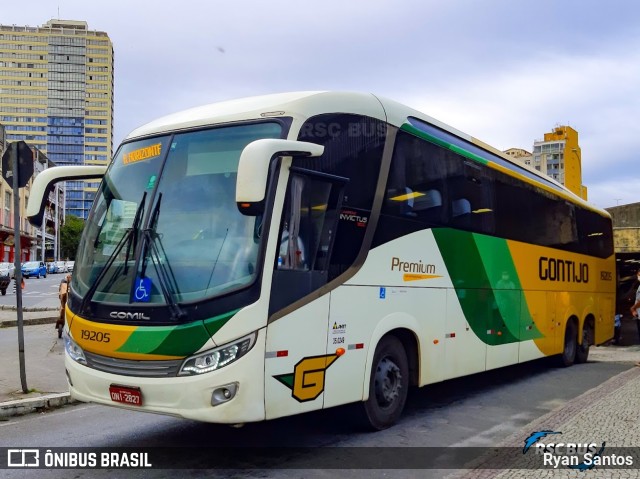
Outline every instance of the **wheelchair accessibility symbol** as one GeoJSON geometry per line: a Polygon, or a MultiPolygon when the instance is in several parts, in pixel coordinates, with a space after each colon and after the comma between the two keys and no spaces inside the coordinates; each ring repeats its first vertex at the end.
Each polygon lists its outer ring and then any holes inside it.
{"type": "Polygon", "coordinates": [[[136,280],[136,286],[134,292],[134,302],[149,302],[150,298],[151,288],[151,279],[147,277],[143,278],[138,277],[136,280]]]}

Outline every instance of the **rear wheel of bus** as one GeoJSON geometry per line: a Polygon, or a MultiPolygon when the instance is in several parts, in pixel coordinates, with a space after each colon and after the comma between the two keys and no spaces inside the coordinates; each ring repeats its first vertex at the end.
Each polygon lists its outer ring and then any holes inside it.
{"type": "Polygon", "coordinates": [[[567,321],[565,330],[563,350],[559,358],[559,365],[563,367],[568,367],[574,364],[576,357],[577,347],[577,325],[573,318],[567,321]]]}
{"type": "Polygon", "coordinates": [[[397,337],[390,335],[385,337],[379,342],[374,355],[369,386],[369,399],[362,404],[366,427],[375,430],[381,430],[389,427],[397,421],[401,414],[406,402],[409,384],[409,372],[407,355],[402,343],[397,337]]]}
{"type": "Polygon", "coordinates": [[[575,363],[587,363],[590,347],[590,345],[594,343],[594,333],[593,324],[591,319],[587,319],[584,324],[583,328],[582,339],[581,343],[577,347],[575,359],[575,363]]]}

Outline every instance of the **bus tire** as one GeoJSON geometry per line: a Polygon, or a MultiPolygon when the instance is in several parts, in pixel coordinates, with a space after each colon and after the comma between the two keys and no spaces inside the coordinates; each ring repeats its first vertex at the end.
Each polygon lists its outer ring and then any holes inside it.
{"type": "Polygon", "coordinates": [[[369,388],[369,398],[363,405],[365,424],[371,430],[383,430],[394,424],[399,418],[404,408],[408,394],[409,380],[409,372],[407,356],[402,343],[397,337],[390,335],[383,338],[377,345],[373,360],[369,388]]]}
{"type": "Polygon", "coordinates": [[[590,347],[592,343],[592,338],[594,337],[592,325],[590,321],[585,321],[583,328],[582,340],[581,344],[577,346],[575,361],[577,363],[586,363],[588,359],[590,347]]]}
{"type": "Polygon", "coordinates": [[[559,364],[563,367],[568,367],[574,364],[576,358],[577,344],[577,330],[575,322],[572,320],[568,320],[565,330],[563,350],[559,358],[559,364]]]}

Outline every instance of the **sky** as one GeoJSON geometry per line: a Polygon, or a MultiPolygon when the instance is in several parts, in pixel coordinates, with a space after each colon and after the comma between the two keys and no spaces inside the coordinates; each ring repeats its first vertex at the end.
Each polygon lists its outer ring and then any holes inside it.
{"type": "Polygon", "coordinates": [[[578,131],[582,157],[583,183],[589,188],[589,201],[602,208],[640,202],[640,3],[635,0],[371,0],[324,0],[320,3],[289,0],[183,0],[177,3],[139,0],[29,0],[23,2],[4,2],[0,14],[0,24],[40,26],[52,18],[87,21],[90,29],[107,32],[114,45],[115,67],[114,142],[116,147],[131,130],[161,116],[196,106],[241,97],[290,91],[339,90],[370,92],[402,102],[501,150],[516,147],[532,151],[533,143],[557,125],[568,125],[578,131]]]}

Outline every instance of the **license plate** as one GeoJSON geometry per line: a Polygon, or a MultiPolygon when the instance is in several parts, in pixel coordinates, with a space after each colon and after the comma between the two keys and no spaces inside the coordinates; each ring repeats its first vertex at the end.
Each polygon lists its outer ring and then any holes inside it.
{"type": "Polygon", "coordinates": [[[112,401],[121,403],[129,405],[142,406],[142,396],[140,388],[131,387],[115,385],[110,385],[109,390],[112,401]]]}

